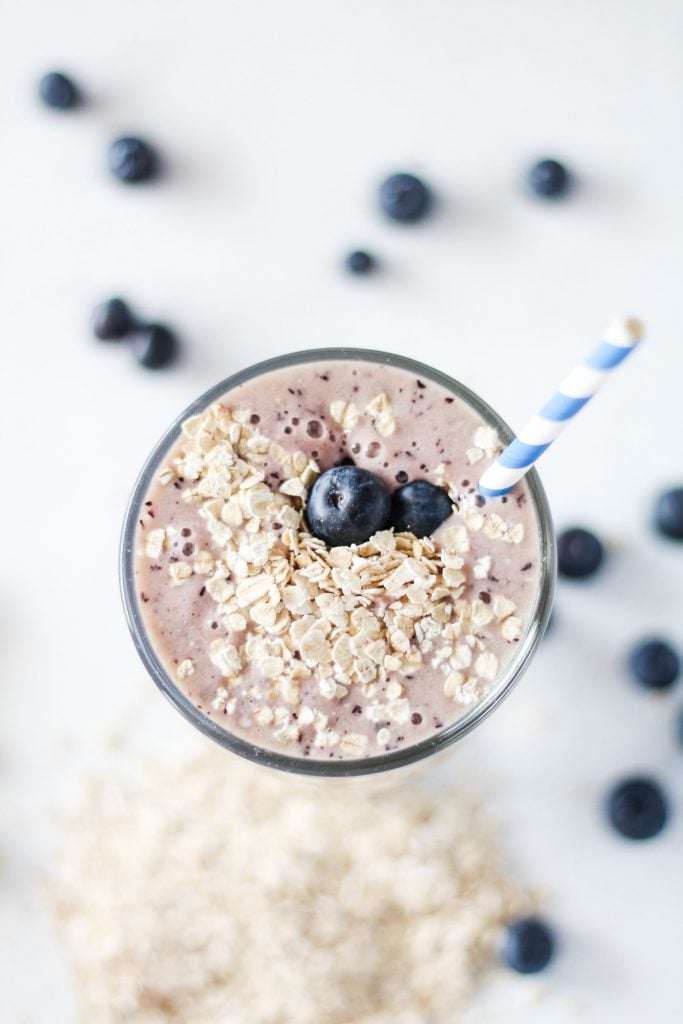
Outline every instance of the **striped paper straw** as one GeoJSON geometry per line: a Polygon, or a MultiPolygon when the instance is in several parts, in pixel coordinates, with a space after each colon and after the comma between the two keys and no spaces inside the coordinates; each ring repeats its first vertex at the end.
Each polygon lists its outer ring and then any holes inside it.
{"type": "Polygon", "coordinates": [[[479,492],[486,497],[500,496],[508,493],[564,429],[570,420],[582,409],[598,390],[614,368],[625,359],[641,339],[643,331],[642,324],[636,319],[615,320],[606,330],[603,339],[584,361],[576,366],[562,382],[552,397],[484,473],[479,482],[479,492]]]}

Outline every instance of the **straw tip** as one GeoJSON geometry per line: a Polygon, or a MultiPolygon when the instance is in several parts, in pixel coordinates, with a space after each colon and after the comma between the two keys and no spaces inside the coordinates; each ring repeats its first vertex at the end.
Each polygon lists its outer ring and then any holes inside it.
{"type": "Polygon", "coordinates": [[[620,347],[630,347],[638,343],[642,340],[644,333],[644,328],[642,322],[638,319],[634,317],[626,317],[628,318],[619,319],[612,322],[605,333],[605,340],[620,347]]]}

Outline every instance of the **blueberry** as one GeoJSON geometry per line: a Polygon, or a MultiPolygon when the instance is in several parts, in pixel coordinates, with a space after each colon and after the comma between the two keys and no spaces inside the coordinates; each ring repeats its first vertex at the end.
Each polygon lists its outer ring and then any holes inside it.
{"type": "Polygon", "coordinates": [[[108,165],[112,174],[120,180],[129,183],[135,183],[149,180],[157,176],[159,169],[159,160],[156,152],[146,141],[139,138],[125,136],[115,139],[111,144],[108,151],[108,165]]]}
{"type": "Polygon", "coordinates": [[[415,176],[407,173],[397,173],[387,178],[380,186],[380,203],[382,211],[391,219],[402,222],[413,222],[423,218],[430,208],[432,199],[431,194],[425,183],[415,176]]]}
{"type": "Polygon", "coordinates": [[[655,505],[654,518],[656,527],[660,533],[669,538],[683,541],[683,487],[667,490],[660,495],[655,505]]]}
{"type": "Polygon", "coordinates": [[[350,253],[346,258],[345,263],[347,270],[355,274],[365,274],[376,268],[376,262],[373,256],[366,252],[361,250],[357,250],[350,253]]]}
{"type": "Polygon", "coordinates": [[[607,816],[613,828],[623,836],[630,839],[641,840],[652,838],[662,831],[668,819],[668,805],[666,797],[661,787],[654,779],[643,777],[632,777],[624,780],[615,786],[607,796],[607,816]]]}
{"type": "Polygon", "coordinates": [[[531,916],[513,921],[508,924],[502,952],[504,962],[511,968],[521,974],[533,974],[541,971],[551,962],[555,951],[556,942],[553,932],[546,923],[539,918],[531,916]]]}
{"type": "Polygon", "coordinates": [[[583,528],[574,528],[566,530],[557,537],[558,572],[561,576],[578,579],[588,577],[595,573],[603,561],[604,553],[603,545],[594,534],[583,528]]]}
{"type": "Polygon", "coordinates": [[[528,183],[530,188],[536,195],[546,198],[558,198],[567,193],[571,184],[571,177],[565,166],[553,159],[545,159],[533,164],[528,173],[528,183]]]}
{"type": "Polygon", "coordinates": [[[634,677],[644,688],[657,690],[667,689],[676,681],[680,672],[680,660],[677,654],[668,643],[659,639],[650,639],[639,643],[634,647],[629,656],[629,667],[634,677]]]}
{"type": "Polygon", "coordinates": [[[132,336],[131,344],[135,357],[140,365],[152,369],[162,368],[172,362],[177,353],[177,340],[174,334],[166,327],[160,324],[149,324],[139,328],[132,336]]]}
{"type": "Polygon", "coordinates": [[[39,96],[42,102],[47,106],[54,109],[65,110],[75,107],[80,101],[79,91],[73,81],[61,72],[49,72],[42,77],[39,84],[39,96]]]}
{"type": "Polygon", "coordinates": [[[315,482],[309,493],[306,509],[306,517],[311,531],[331,546],[343,546],[363,543],[376,532],[385,528],[389,519],[391,504],[390,493],[382,481],[370,471],[354,466],[345,465],[326,470],[315,482]]]}
{"type": "Polygon", "coordinates": [[[399,487],[392,496],[391,523],[397,532],[410,532],[419,537],[429,536],[452,514],[453,508],[451,500],[444,489],[425,480],[416,480],[399,487]]]}
{"type": "Polygon", "coordinates": [[[97,306],[93,315],[93,331],[96,337],[101,340],[118,340],[124,337],[134,326],[134,319],[127,305],[122,299],[114,297],[97,306]]]}

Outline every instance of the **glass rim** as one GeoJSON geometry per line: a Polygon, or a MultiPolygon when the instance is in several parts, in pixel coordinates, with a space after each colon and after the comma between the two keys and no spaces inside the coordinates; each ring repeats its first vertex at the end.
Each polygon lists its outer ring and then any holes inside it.
{"type": "Polygon", "coordinates": [[[222,396],[242,383],[275,370],[305,363],[355,360],[398,367],[438,384],[468,404],[483,418],[494,426],[506,444],[515,436],[505,421],[477,394],[457,380],[425,364],[407,357],[375,350],[339,347],[303,350],[261,361],[231,375],[204,392],[177,417],[155,445],[139,473],[126,509],[121,537],[119,564],[120,588],[127,624],[137,651],[147,671],[163,694],[184,717],[204,734],[225,748],[247,759],[282,771],[310,777],[349,777],[371,775],[414,764],[447,748],[469,733],[498,706],[521,677],[537,649],[551,613],[556,571],[556,556],[553,523],[547,498],[536,469],[530,470],[525,477],[533,502],[539,537],[540,559],[540,579],[529,622],[514,655],[492,688],[464,715],[432,736],[402,748],[359,759],[324,760],[286,754],[258,746],[224,728],[197,708],[181,691],[163,667],[146,632],[135,587],[135,536],[143,502],[160,464],[180,436],[182,425],[187,419],[200,413],[222,396]]]}

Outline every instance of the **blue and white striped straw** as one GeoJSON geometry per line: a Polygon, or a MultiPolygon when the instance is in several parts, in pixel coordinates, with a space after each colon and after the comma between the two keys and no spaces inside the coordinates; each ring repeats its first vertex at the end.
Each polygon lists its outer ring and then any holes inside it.
{"type": "Polygon", "coordinates": [[[479,492],[486,497],[496,497],[508,493],[599,389],[613,369],[625,359],[641,339],[643,332],[642,324],[636,319],[615,320],[606,330],[603,339],[584,361],[576,366],[562,382],[552,397],[484,473],[479,482],[479,492]]]}

